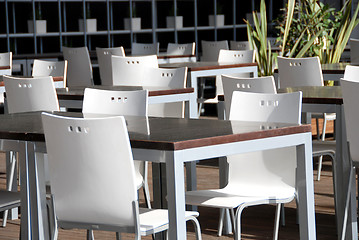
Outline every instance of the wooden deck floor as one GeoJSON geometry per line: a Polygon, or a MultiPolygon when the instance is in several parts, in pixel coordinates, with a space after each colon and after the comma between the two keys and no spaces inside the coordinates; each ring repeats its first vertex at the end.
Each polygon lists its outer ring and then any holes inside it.
{"type": "MultiPolygon", "coordinates": [[[[316,217],[317,239],[337,239],[335,221],[333,191],[332,185],[331,160],[326,160],[323,165],[322,176],[320,182],[314,180],[316,217]]],[[[257,239],[272,239],[272,235],[274,219],[274,214],[275,206],[266,206],[251,207],[244,210],[242,216],[242,239],[246,240],[257,239]]],[[[215,209],[203,208],[199,208],[200,215],[199,218],[202,230],[202,238],[205,240],[224,239],[233,239],[233,235],[217,237],[217,228],[219,211],[215,209]]],[[[296,222],[296,207],[294,202],[285,205],[286,226],[280,226],[279,235],[279,239],[285,239],[290,240],[299,239],[299,228],[296,222]]],[[[211,166],[213,161],[208,161],[206,165],[200,165],[197,167],[198,175],[198,189],[218,188],[218,168],[215,166],[211,166]]],[[[5,228],[0,228],[0,240],[19,239],[20,225],[20,220],[10,220],[5,228]]],[[[60,230],[59,239],[86,239],[86,232],[82,230],[60,230]]],[[[0,188],[4,188],[5,182],[4,154],[0,154],[0,188]]],[[[115,234],[113,233],[99,231],[95,233],[95,239],[115,239],[115,234]]],[[[188,239],[195,239],[192,226],[188,223],[188,239]]],[[[134,239],[132,234],[123,235],[123,239],[134,239]]],[[[140,193],[140,202],[144,204],[142,192],[140,193]]],[[[316,161],[314,174],[316,177],[316,161]]],[[[142,239],[153,239],[150,237],[145,237],[142,239]]]]}

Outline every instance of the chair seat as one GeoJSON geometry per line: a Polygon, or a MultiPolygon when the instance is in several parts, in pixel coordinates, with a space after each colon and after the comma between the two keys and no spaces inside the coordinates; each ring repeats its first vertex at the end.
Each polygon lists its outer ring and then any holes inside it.
{"type": "MultiPolygon", "coordinates": [[[[163,231],[167,229],[168,229],[168,222],[169,224],[168,215],[168,210],[162,209],[153,209],[141,208],[139,209],[140,225],[141,235],[143,236],[163,231]]],[[[194,211],[186,211],[185,213],[185,217],[186,221],[191,220],[199,216],[199,213],[194,211]]]]}
{"type": "Polygon", "coordinates": [[[20,200],[20,193],[18,192],[13,192],[4,190],[0,190],[0,211],[3,211],[10,208],[20,206],[21,201],[20,200]]]}
{"type": "Polygon", "coordinates": [[[190,191],[186,192],[186,204],[200,206],[212,207],[217,208],[227,208],[231,209],[235,208],[244,204],[249,206],[252,205],[274,203],[282,203],[289,202],[294,199],[295,193],[295,189],[290,187],[279,188],[273,189],[272,194],[268,193],[262,196],[250,196],[236,195],[233,188],[226,188],[220,189],[206,190],[190,191]]]}
{"type": "Polygon", "coordinates": [[[336,141],[326,141],[314,140],[312,143],[312,149],[313,157],[325,155],[330,155],[333,159],[335,154],[336,148],[336,141]]]}

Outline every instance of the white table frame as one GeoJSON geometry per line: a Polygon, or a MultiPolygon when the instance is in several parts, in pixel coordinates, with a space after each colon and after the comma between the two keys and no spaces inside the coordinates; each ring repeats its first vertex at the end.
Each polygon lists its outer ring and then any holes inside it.
{"type": "MultiPolygon", "coordinates": [[[[302,112],[307,114],[306,118],[307,123],[311,121],[310,113],[313,112],[332,113],[336,113],[335,129],[336,131],[336,155],[333,165],[333,179],[334,197],[337,229],[338,233],[338,240],[341,236],[345,210],[345,204],[348,187],[350,172],[352,165],[348,157],[345,122],[343,105],[335,104],[326,104],[304,103],[302,105],[302,112]]],[[[356,193],[355,188],[352,188],[350,198],[351,199],[348,210],[348,217],[346,233],[346,239],[358,240],[356,193]]],[[[356,186],[355,179],[355,175],[352,180],[352,186],[356,186]]]]}
{"type": "MultiPolygon", "coordinates": [[[[220,157],[234,154],[278,148],[283,147],[296,146],[297,152],[297,186],[300,230],[300,239],[316,239],[315,213],[314,206],[314,195],[312,157],[312,136],[310,132],[301,133],[244,141],[213,145],[204,147],[197,147],[181,150],[158,150],[133,148],[134,159],[145,159],[149,161],[166,163],[169,216],[170,221],[169,228],[169,239],[173,239],[186,240],[185,208],[185,193],[183,163],[196,161],[209,158],[220,157]]],[[[43,162],[35,157],[35,152],[46,152],[45,146],[45,142],[35,142],[13,141],[3,140],[2,143],[11,143],[15,146],[8,148],[6,144],[1,144],[2,150],[15,150],[19,151],[20,155],[22,187],[27,186],[21,191],[23,211],[21,238],[25,239],[47,239],[48,233],[46,205],[46,199],[43,162]],[[25,206],[30,203],[32,211],[25,206]],[[39,232],[34,230],[39,228],[39,232]]]]}

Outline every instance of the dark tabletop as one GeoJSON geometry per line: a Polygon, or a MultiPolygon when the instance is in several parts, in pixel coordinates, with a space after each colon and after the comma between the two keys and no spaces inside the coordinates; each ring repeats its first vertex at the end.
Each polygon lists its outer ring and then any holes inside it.
{"type": "MultiPolygon", "coordinates": [[[[147,122],[145,117],[126,117],[132,148],[139,148],[165,150],[177,150],[241,141],[251,140],[269,137],[306,132],[311,132],[311,125],[298,125],[278,123],[264,123],[202,119],[166,118],[149,117],[147,122]]],[[[28,141],[44,141],[43,129],[41,119],[41,112],[33,112],[29,113],[21,113],[0,115],[0,139],[8,139],[28,141]]],[[[62,112],[56,114],[73,117],[83,117],[82,113],[76,113],[62,112]]],[[[93,115],[89,117],[105,116],[103,115],[93,115]]]]}

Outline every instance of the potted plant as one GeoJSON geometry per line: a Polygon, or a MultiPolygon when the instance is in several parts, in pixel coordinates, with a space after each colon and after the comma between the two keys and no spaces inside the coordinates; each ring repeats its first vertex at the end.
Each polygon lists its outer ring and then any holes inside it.
{"type": "Polygon", "coordinates": [[[132,31],[136,31],[141,30],[141,18],[139,17],[137,17],[136,6],[133,2],[132,8],[132,12],[131,9],[131,5],[130,8],[129,16],[128,18],[124,18],[124,28],[125,30],[129,30],[132,29],[132,31]]]}
{"type": "MultiPolygon", "coordinates": [[[[86,13],[86,31],[89,32],[96,32],[97,30],[97,19],[95,18],[91,18],[91,13],[89,8],[87,8],[86,13]]],[[[78,20],[79,26],[79,30],[80,32],[84,32],[85,25],[84,24],[84,19],[80,19],[78,20]]]]}
{"type": "Polygon", "coordinates": [[[267,20],[266,11],[265,0],[261,0],[260,6],[260,10],[259,14],[253,11],[252,18],[254,26],[253,28],[251,24],[248,19],[244,20],[247,25],[247,30],[248,40],[250,44],[250,49],[256,49],[255,54],[255,58],[258,65],[258,76],[269,76],[273,75],[273,72],[277,55],[277,53],[272,53],[271,46],[269,41],[267,37],[267,20]]]}
{"type": "Polygon", "coordinates": [[[173,5],[170,11],[169,16],[166,17],[166,27],[169,28],[177,28],[175,29],[183,28],[183,16],[178,16],[178,11],[176,8],[176,12],[175,14],[175,9],[174,5],[173,5]]]}
{"type": "Polygon", "coordinates": [[[217,1],[216,13],[213,15],[209,15],[209,26],[215,26],[216,24],[216,27],[224,26],[225,21],[224,23],[225,18],[223,17],[225,17],[223,13],[223,8],[221,4],[217,1]]]}
{"type": "Polygon", "coordinates": [[[31,19],[27,21],[28,27],[28,28],[29,33],[34,33],[34,25],[35,23],[36,33],[37,34],[46,33],[47,31],[47,21],[42,19],[44,18],[43,17],[41,12],[41,8],[40,7],[35,10],[35,22],[33,19],[33,15],[31,15],[31,19]]]}

